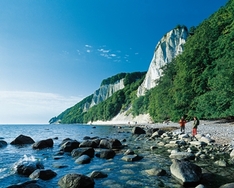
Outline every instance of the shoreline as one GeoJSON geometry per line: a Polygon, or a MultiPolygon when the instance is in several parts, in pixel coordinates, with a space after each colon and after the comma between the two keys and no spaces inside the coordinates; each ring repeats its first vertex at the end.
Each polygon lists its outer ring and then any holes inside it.
{"type": "MultiPolygon", "coordinates": [[[[213,139],[215,140],[215,144],[224,145],[232,144],[232,141],[234,141],[234,123],[230,122],[224,122],[221,120],[200,120],[200,125],[199,125],[197,130],[198,134],[204,135],[208,135],[213,139]]],[[[107,125],[112,126],[110,125],[117,126],[133,126],[131,127],[137,126],[141,126],[149,128],[158,128],[173,127],[177,127],[179,128],[173,131],[174,132],[180,132],[180,128],[179,124],[174,122],[162,123],[150,123],[145,121],[141,121],[134,124],[132,120],[130,124],[126,123],[126,121],[96,121],[98,122],[94,122],[88,125],[107,125]]],[[[185,133],[192,134],[192,131],[193,121],[190,121],[186,123],[185,128],[185,133]]]]}

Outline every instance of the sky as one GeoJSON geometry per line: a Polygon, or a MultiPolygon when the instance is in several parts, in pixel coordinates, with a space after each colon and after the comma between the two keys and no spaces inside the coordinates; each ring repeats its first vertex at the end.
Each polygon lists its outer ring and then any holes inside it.
{"type": "Polygon", "coordinates": [[[156,44],[168,32],[180,24],[188,27],[197,26],[222,6],[226,4],[228,0],[140,0],[39,0],[0,0],[0,120],[0,124],[47,124],[50,118],[58,115],[65,110],[90,95],[99,88],[102,80],[123,72],[147,71],[151,62],[156,44]]]}

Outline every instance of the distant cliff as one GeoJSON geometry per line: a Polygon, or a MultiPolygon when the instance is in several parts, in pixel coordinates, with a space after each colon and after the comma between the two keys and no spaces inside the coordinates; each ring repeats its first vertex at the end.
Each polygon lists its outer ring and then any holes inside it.
{"type": "Polygon", "coordinates": [[[93,97],[91,103],[89,107],[90,108],[95,105],[96,105],[105,100],[113,95],[113,93],[118,92],[116,91],[120,90],[124,88],[124,79],[120,79],[122,80],[118,80],[113,84],[111,84],[101,85],[99,89],[94,92],[93,97]]]}
{"type": "Polygon", "coordinates": [[[72,107],[66,110],[56,117],[51,118],[48,123],[85,123],[91,121],[95,121],[100,119],[103,120],[109,120],[119,113],[121,109],[128,108],[131,104],[134,95],[136,97],[136,91],[139,86],[142,82],[146,73],[147,72],[136,72],[132,73],[121,73],[108,78],[103,80],[101,84],[99,89],[98,89],[91,95],[87,97],[72,107]]]}
{"type": "Polygon", "coordinates": [[[161,75],[162,77],[162,67],[171,62],[173,58],[175,58],[179,53],[180,55],[183,51],[183,47],[185,43],[188,36],[188,31],[186,27],[182,26],[178,26],[178,27],[172,30],[163,36],[163,37],[157,44],[154,52],[153,57],[146,75],[145,79],[141,85],[138,89],[137,94],[137,96],[141,96],[145,94],[146,91],[156,86],[156,80],[160,78],[161,75]]]}

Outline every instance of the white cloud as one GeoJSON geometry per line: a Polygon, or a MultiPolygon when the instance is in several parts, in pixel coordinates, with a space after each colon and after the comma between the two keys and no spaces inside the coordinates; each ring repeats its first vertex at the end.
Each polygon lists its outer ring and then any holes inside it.
{"type": "Polygon", "coordinates": [[[99,52],[108,53],[110,52],[110,50],[100,49],[98,49],[99,52]]]}
{"type": "Polygon", "coordinates": [[[87,44],[84,46],[87,48],[92,48],[92,46],[87,44]]]}
{"type": "Polygon", "coordinates": [[[56,94],[50,93],[31,92],[21,91],[0,91],[0,124],[25,123],[47,123],[51,117],[56,116],[68,108],[74,105],[82,99],[81,97],[75,97],[71,96],[67,97],[56,94]]]}
{"type": "Polygon", "coordinates": [[[90,50],[86,50],[87,53],[90,53],[92,51],[90,50]]]}

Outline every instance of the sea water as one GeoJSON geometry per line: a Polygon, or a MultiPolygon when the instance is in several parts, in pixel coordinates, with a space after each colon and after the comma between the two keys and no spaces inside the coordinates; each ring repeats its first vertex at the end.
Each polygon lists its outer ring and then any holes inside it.
{"type": "Polygon", "coordinates": [[[17,164],[32,161],[37,161],[43,164],[45,169],[50,169],[57,173],[57,176],[50,180],[37,180],[44,188],[59,188],[58,183],[59,179],[65,175],[71,173],[83,174],[89,176],[92,171],[101,171],[107,174],[108,177],[99,179],[95,179],[95,188],[136,188],[141,187],[145,188],[160,187],[181,188],[182,186],[170,175],[170,165],[172,164],[168,153],[160,153],[159,149],[151,150],[150,147],[155,145],[155,140],[148,140],[143,137],[138,138],[131,133],[132,127],[126,126],[87,125],[77,124],[60,124],[58,125],[0,125],[0,139],[5,141],[9,144],[5,147],[0,148],[0,188],[5,188],[8,186],[23,183],[31,180],[30,178],[17,174],[16,169],[17,164]],[[66,138],[72,138],[82,143],[84,136],[104,138],[115,138],[120,140],[122,144],[126,145],[125,149],[116,152],[116,156],[112,159],[107,160],[94,157],[89,164],[76,164],[74,159],[69,153],[65,153],[62,157],[57,160],[53,157],[59,152],[61,142],[66,138]],[[35,142],[46,139],[52,138],[54,142],[53,148],[48,148],[40,150],[34,150],[31,145],[18,146],[10,144],[13,140],[21,134],[26,136],[30,136],[35,142]],[[128,162],[121,160],[127,148],[133,149],[138,155],[144,156],[142,160],[133,162],[128,162]],[[146,171],[153,168],[164,169],[167,175],[161,176],[149,175],[146,171]],[[59,168],[56,166],[64,166],[64,168],[59,168]]]}
{"type": "Polygon", "coordinates": [[[66,174],[71,173],[88,174],[97,167],[106,162],[105,160],[99,160],[94,158],[90,165],[81,165],[75,164],[74,160],[71,156],[67,155],[63,155],[63,158],[58,160],[54,160],[53,156],[59,151],[59,146],[64,138],[69,138],[74,139],[81,142],[85,136],[93,137],[108,138],[116,138],[120,139],[127,136],[128,133],[118,135],[116,129],[112,126],[105,126],[97,125],[99,126],[76,124],[68,125],[64,124],[54,125],[0,125],[0,139],[5,141],[8,143],[7,147],[0,148],[0,186],[1,188],[31,180],[29,178],[16,174],[16,169],[17,164],[24,162],[31,161],[39,161],[43,163],[45,169],[50,169],[56,172],[57,176],[54,178],[45,182],[45,187],[58,187],[58,180],[66,174]],[[30,136],[35,142],[46,139],[52,138],[54,142],[53,148],[49,148],[40,150],[36,150],[32,149],[31,145],[18,146],[10,144],[13,140],[21,134],[26,136],[30,136]],[[68,166],[64,168],[55,168],[56,164],[63,165],[68,166]]]}

